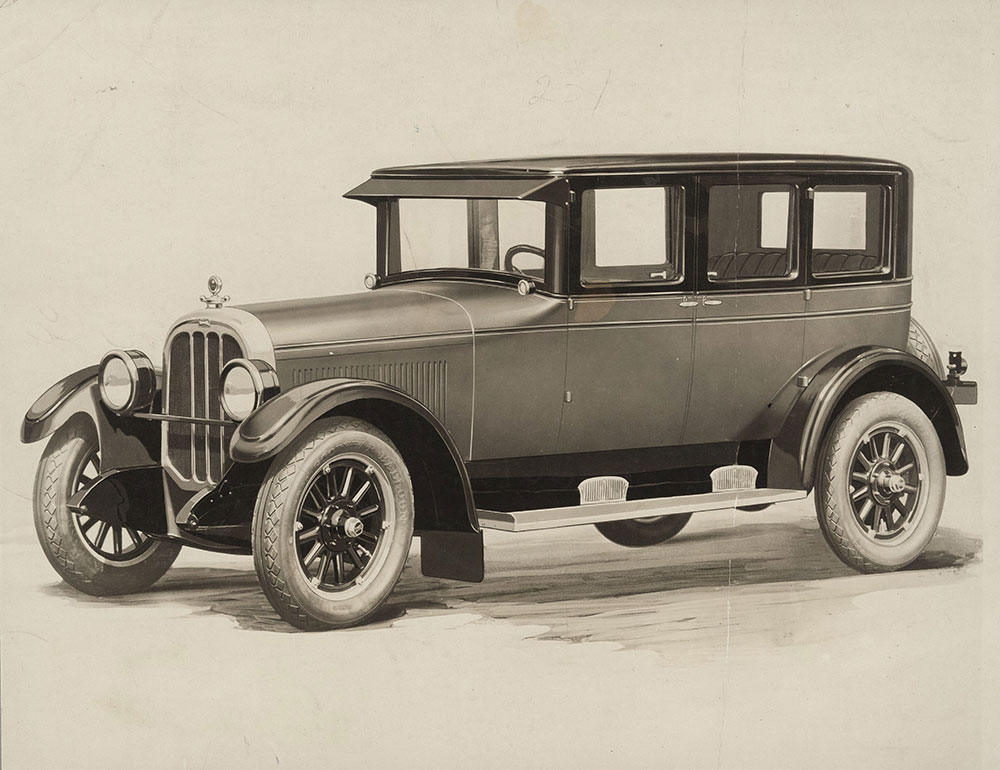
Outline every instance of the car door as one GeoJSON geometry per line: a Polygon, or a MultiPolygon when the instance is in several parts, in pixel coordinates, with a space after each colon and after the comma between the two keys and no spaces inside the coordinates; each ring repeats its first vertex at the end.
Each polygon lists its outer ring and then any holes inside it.
{"type": "Polygon", "coordinates": [[[685,444],[715,443],[765,438],[762,418],[775,395],[792,379],[802,364],[805,302],[803,272],[800,268],[799,219],[802,191],[801,178],[743,174],[700,177],[696,308],[692,395],[684,437],[685,444]]]}
{"type": "Polygon", "coordinates": [[[579,191],[575,219],[581,226],[570,235],[570,306],[568,316],[566,386],[558,446],[561,454],[676,445],[682,434],[690,383],[694,302],[691,296],[692,282],[685,257],[694,246],[687,213],[692,209],[693,187],[689,178],[644,177],[638,186],[635,178],[603,179],[598,187],[579,191]]]}

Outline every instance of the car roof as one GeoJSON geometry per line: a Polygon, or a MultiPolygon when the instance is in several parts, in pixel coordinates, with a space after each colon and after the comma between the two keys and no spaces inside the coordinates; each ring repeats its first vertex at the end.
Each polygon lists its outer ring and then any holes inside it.
{"type": "Polygon", "coordinates": [[[644,172],[696,171],[701,172],[720,171],[781,170],[794,171],[839,170],[896,172],[909,173],[907,167],[899,163],[882,159],[849,156],[812,154],[711,153],[707,154],[652,154],[578,155],[475,160],[382,168],[372,172],[372,177],[546,177],[644,172]]]}

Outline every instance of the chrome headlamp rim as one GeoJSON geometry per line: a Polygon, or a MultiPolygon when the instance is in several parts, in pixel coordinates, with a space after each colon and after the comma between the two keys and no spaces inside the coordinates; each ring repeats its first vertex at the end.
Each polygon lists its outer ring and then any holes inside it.
{"type": "Polygon", "coordinates": [[[269,363],[256,359],[235,358],[226,363],[219,376],[219,399],[223,412],[231,419],[237,422],[242,422],[260,406],[279,392],[277,373],[269,363]],[[231,408],[226,399],[226,383],[228,376],[236,369],[244,370],[250,377],[253,386],[254,396],[252,408],[243,413],[231,408]]]}
{"type": "Polygon", "coordinates": [[[127,414],[149,407],[155,398],[156,390],[156,373],[151,361],[142,351],[115,349],[107,352],[102,358],[98,370],[98,383],[102,403],[113,412],[120,415],[127,414]],[[116,403],[108,392],[108,384],[105,377],[108,365],[113,361],[121,361],[127,371],[130,388],[128,398],[122,403],[116,403]]]}

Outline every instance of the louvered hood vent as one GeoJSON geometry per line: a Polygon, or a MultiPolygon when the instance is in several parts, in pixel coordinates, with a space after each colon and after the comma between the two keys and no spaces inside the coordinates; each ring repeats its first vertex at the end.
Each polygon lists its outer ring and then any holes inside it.
{"type": "Polygon", "coordinates": [[[403,391],[421,403],[439,419],[444,422],[446,415],[447,373],[447,362],[442,360],[376,364],[352,364],[311,367],[297,367],[292,370],[292,387],[316,380],[342,378],[370,380],[384,383],[403,391]]]}

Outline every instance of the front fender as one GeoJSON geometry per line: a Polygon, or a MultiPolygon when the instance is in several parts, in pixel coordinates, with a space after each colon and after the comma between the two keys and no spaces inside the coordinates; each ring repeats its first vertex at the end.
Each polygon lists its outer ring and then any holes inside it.
{"type": "Polygon", "coordinates": [[[95,425],[97,421],[95,392],[99,367],[95,365],[82,369],[67,376],[50,387],[32,404],[24,418],[21,429],[21,443],[33,443],[48,436],[75,414],[82,413],[89,415],[95,425]]]}
{"type": "Polygon", "coordinates": [[[482,581],[484,572],[482,537],[465,463],[454,441],[444,426],[427,408],[404,392],[380,382],[349,379],[318,380],[295,387],[266,402],[245,420],[234,435],[230,449],[233,460],[244,463],[266,461],[280,452],[313,422],[330,414],[344,414],[362,419],[381,429],[394,442],[409,470],[413,486],[416,530],[421,537],[421,560],[423,575],[476,582],[482,581]]]}
{"type": "MultiPolygon", "coordinates": [[[[111,412],[101,402],[97,379],[99,366],[91,366],[67,376],[46,390],[29,409],[22,423],[21,438],[22,443],[33,443],[45,438],[79,414],[89,420],[97,432],[101,454],[101,470],[133,468],[160,463],[160,431],[157,423],[111,412]]],[[[158,407],[160,396],[158,391],[153,407],[158,407]]]]}
{"type": "Polygon", "coordinates": [[[918,404],[931,420],[940,438],[949,475],[961,475],[968,471],[968,461],[960,418],[952,397],[932,369],[909,353],[888,347],[867,346],[844,351],[832,357],[811,378],[789,410],[771,446],[768,468],[768,487],[812,489],[816,465],[827,429],[836,415],[848,402],[865,393],[883,390],[898,393],[918,404]]]}
{"type": "Polygon", "coordinates": [[[433,426],[436,432],[445,443],[456,462],[464,468],[460,453],[447,430],[434,415],[419,402],[404,392],[383,383],[374,381],[340,378],[314,381],[294,387],[267,401],[241,423],[231,442],[230,450],[232,458],[237,462],[250,463],[270,459],[284,449],[307,426],[331,411],[352,402],[369,399],[384,400],[407,407],[433,426]]]}

